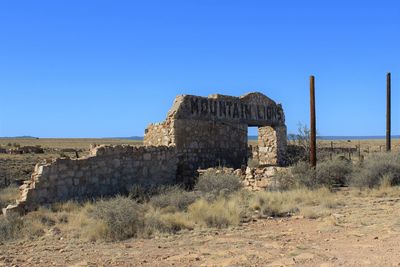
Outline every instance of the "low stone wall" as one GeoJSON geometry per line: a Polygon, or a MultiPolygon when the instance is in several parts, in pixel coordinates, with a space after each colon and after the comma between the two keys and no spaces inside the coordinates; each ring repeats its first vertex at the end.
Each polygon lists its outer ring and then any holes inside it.
{"type": "Polygon", "coordinates": [[[174,184],[176,180],[177,162],[176,150],[175,147],[160,146],[159,147],[147,146],[138,147],[125,145],[111,146],[101,145],[91,149],[89,156],[77,159],[60,158],[48,163],[37,164],[30,180],[25,182],[20,188],[20,197],[15,205],[8,206],[6,211],[17,210],[20,212],[30,211],[36,208],[40,205],[71,200],[81,200],[94,197],[107,196],[111,196],[120,193],[127,192],[133,184],[139,184],[145,186],[167,184],[174,184]]]}
{"type": "Polygon", "coordinates": [[[241,176],[243,180],[245,187],[253,191],[259,191],[268,189],[277,186],[276,182],[277,182],[274,178],[278,172],[286,171],[289,169],[282,167],[271,166],[269,167],[265,167],[253,168],[247,167],[245,172],[242,172],[241,176]]]}
{"type": "Polygon", "coordinates": [[[266,190],[275,186],[276,186],[276,182],[274,178],[277,173],[281,172],[285,172],[289,171],[289,168],[283,167],[269,166],[271,167],[260,167],[252,168],[248,167],[244,170],[240,169],[226,168],[211,168],[198,171],[200,175],[208,171],[214,170],[218,173],[232,174],[240,177],[242,181],[245,188],[252,191],[259,191],[266,190]]]}

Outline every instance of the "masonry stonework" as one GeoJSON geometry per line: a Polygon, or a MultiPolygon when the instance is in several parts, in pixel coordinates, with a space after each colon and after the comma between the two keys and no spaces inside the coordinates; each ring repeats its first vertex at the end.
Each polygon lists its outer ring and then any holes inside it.
{"type": "Polygon", "coordinates": [[[61,158],[56,159],[49,163],[41,163],[37,164],[31,177],[31,180],[25,181],[20,188],[20,197],[15,205],[7,207],[8,211],[15,210],[21,213],[35,209],[40,205],[48,204],[70,200],[82,200],[105,196],[109,196],[128,192],[132,185],[139,184],[144,186],[156,184],[160,185],[175,184],[175,180],[177,164],[176,151],[174,147],[158,146],[160,147],[138,147],[125,145],[111,146],[100,145],[91,149],[89,156],[77,159],[61,158]]]}
{"type": "Polygon", "coordinates": [[[284,113],[281,105],[276,103],[261,93],[251,93],[240,97],[234,97],[215,94],[208,97],[202,97],[187,95],[178,96],[175,100],[172,108],[169,112],[166,120],[162,123],[151,125],[147,128],[144,141],[146,145],[176,145],[179,160],[178,167],[178,179],[187,184],[193,183],[190,179],[199,168],[205,169],[210,167],[223,166],[234,168],[239,168],[247,163],[248,157],[248,126],[259,126],[258,156],[261,164],[266,165],[284,165],[286,148],[286,130],[284,113]]]}
{"type": "Polygon", "coordinates": [[[74,199],[78,200],[102,196],[109,196],[125,192],[134,184],[146,185],[155,185],[181,183],[189,187],[193,185],[198,169],[206,169],[212,167],[225,167],[239,169],[246,165],[250,154],[256,154],[261,165],[285,165],[286,133],[285,118],[282,106],[260,93],[251,93],[240,97],[235,97],[216,94],[205,97],[186,95],[177,96],[164,122],[149,125],[145,132],[144,146],[139,147],[123,145],[115,146],[98,146],[92,148],[88,157],[77,159],[56,159],[49,163],[42,163],[37,165],[31,179],[23,184],[20,189],[21,195],[16,205],[9,206],[6,210],[30,211],[39,205],[74,199]],[[259,135],[258,146],[253,148],[253,153],[248,153],[248,126],[259,126],[259,135]]]}
{"type": "Polygon", "coordinates": [[[287,141],[286,126],[280,126],[273,128],[269,126],[259,127],[258,132],[258,149],[259,165],[285,165],[285,157],[287,146],[287,141]]]}

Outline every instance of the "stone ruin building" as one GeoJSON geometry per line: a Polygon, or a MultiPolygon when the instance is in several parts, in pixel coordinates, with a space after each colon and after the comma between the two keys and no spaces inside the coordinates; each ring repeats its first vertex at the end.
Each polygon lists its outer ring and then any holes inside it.
{"type": "Polygon", "coordinates": [[[220,166],[238,169],[246,166],[249,156],[255,156],[261,165],[280,166],[285,165],[285,158],[287,138],[284,113],[281,105],[260,93],[250,93],[239,97],[235,97],[216,94],[205,97],[186,95],[177,96],[164,122],[149,125],[145,132],[144,146],[115,145],[117,146],[102,145],[91,147],[89,156],[77,159],[59,158],[52,161],[37,164],[31,178],[20,187],[20,197],[15,205],[10,205],[2,212],[13,211],[24,212],[35,209],[40,205],[73,199],[78,200],[127,192],[132,185],[139,184],[144,186],[180,183],[190,187],[195,180],[197,170],[220,166]],[[248,144],[248,127],[258,127],[258,145],[252,148],[250,154],[248,144]]]}
{"type": "Polygon", "coordinates": [[[208,97],[185,95],[178,96],[175,101],[164,122],[150,125],[146,130],[144,141],[144,145],[161,146],[172,146],[176,147],[178,158],[177,176],[178,182],[191,183],[183,179],[193,177],[197,169],[202,169],[219,166],[225,166],[237,169],[247,164],[248,156],[248,127],[258,126],[258,145],[256,153],[260,165],[283,165],[285,161],[286,143],[287,139],[284,113],[281,105],[277,104],[272,100],[260,93],[252,93],[239,97],[235,97],[215,94],[208,97]]]}

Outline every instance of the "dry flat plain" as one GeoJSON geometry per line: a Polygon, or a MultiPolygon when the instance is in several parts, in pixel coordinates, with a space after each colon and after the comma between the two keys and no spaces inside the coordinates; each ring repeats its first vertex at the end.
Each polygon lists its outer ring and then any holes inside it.
{"type": "Polygon", "coordinates": [[[142,141],[110,139],[85,139],[81,138],[67,139],[58,139],[48,138],[38,139],[30,138],[24,139],[20,138],[14,139],[4,138],[0,138],[0,148],[8,148],[18,146],[40,146],[45,150],[45,154],[35,154],[31,153],[19,155],[4,154],[0,153],[0,187],[4,182],[5,180],[10,181],[18,181],[20,182],[29,178],[35,164],[39,161],[43,159],[55,158],[61,155],[66,155],[72,158],[76,158],[76,152],[69,152],[73,150],[78,150],[78,156],[83,156],[87,154],[91,144],[127,144],[138,145],[142,144],[142,141]]]}
{"type": "MultiPolygon", "coordinates": [[[[317,216],[312,214],[300,213],[291,217],[254,219],[236,226],[225,229],[205,229],[185,230],[171,235],[161,234],[149,239],[138,238],[112,242],[98,241],[89,241],[75,236],[67,231],[62,231],[50,225],[44,229],[44,235],[31,239],[21,239],[0,243],[0,266],[400,266],[400,189],[396,187],[388,187],[374,190],[342,189],[332,194],[338,205],[333,205],[317,216]]],[[[126,140],[90,139],[0,139],[0,145],[4,147],[11,143],[17,143],[21,145],[39,145],[45,148],[45,154],[34,154],[12,155],[0,154],[1,174],[9,180],[18,181],[29,176],[30,171],[36,161],[45,158],[59,156],[61,152],[75,158],[75,153],[61,151],[66,148],[81,149],[80,156],[86,153],[90,143],[100,143],[119,144],[123,143],[140,144],[140,142],[126,140]]],[[[369,152],[379,151],[384,144],[384,140],[360,141],[362,149],[368,147],[369,152]]],[[[342,146],[359,145],[358,141],[333,141],[342,146]]],[[[319,145],[330,147],[330,141],[321,141],[319,145]]],[[[394,141],[394,149],[399,148],[394,141]]]]}
{"type": "Polygon", "coordinates": [[[0,265],[5,266],[400,266],[400,190],[396,188],[384,192],[373,192],[341,191],[336,194],[346,205],[331,210],[331,214],[317,219],[308,219],[301,216],[278,219],[262,219],[243,224],[239,227],[224,229],[195,230],[168,236],[161,236],[151,239],[133,239],[117,242],[89,242],[65,236],[49,229],[40,239],[9,242],[0,245],[0,265]]]}
{"type": "MultiPolygon", "coordinates": [[[[39,160],[58,157],[61,155],[66,155],[72,158],[76,158],[76,152],[68,152],[72,150],[77,150],[79,156],[83,156],[87,154],[91,144],[121,144],[142,145],[141,141],[121,139],[106,139],[84,138],[67,138],[63,139],[49,138],[43,138],[39,139],[31,138],[24,139],[20,138],[14,139],[4,138],[0,138],[0,147],[7,148],[14,147],[15,145],[24,146],[40,146],[45,149],[45,154],[34,154],[30,153],[21,155],[12,155],[0,153],[0,188],[5,182],[16,181],[20,183],[24,180],[29,179],[34,166],[39,160]]],[[[321,147],[329,148],[333,145],[334,148],[340,147],[343,148],[355,148],[360,145],[362,155],[366,155],[369,153],[383,151],[385,147],[385,140],[378,139],[376,140],[322,140],[318,141],[318,146],[321,147]]],[[[392,148],[395,152],[400,150],[400,140],[392,140],[392,148]]],[[[250,139],[249,144],[254,145],[258,142],[250,139]]],[[[353,158],[357,157],[358,153],[353,152],[353,158]]],[[[348,156],[348,152],[342,155],[348,156]]]]}

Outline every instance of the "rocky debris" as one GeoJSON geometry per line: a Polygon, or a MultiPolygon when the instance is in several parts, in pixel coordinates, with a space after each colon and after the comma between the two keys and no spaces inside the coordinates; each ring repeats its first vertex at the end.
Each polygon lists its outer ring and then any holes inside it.
{"type": "MultiPolygon", "coordinates": [[[[132,185],[136,184],[144,186],[172,184],[178,181],[189,187],[194,186],[196,170],[200,167],[205,168],[212,166],[231,166],[236,169],[245,164],[248,158],[248,126],[258,126],[259,132],[257,153],[259,164],[272,165],[285,165],[286,145],[287,139],[284,113],[282,106],[260,93],[250,93],[240,97],[226,96],[217,94],[206,97],[187,95],[178,96],[163,123],[150,125],[146,130],[143,146],[118,145],[118,146],[103,145],[91,147],[88,156],[82,157],[76,152],[75,159],[63,157],[50,162],[37,164],[30,180],[20,187],[20,197],[15,205],[9,206],[5,211],[20,210],[30,211],[44,204],[104,196],[111,196],[128,191],[132,185]]],[[[241,177],[245,186],[252,190],[264,190],[272,185],[274,175],[280,167],[265,167],[245,170],[233,170],[229,171],[241,177]]],[[[14,149],[11,153],[44,153],[41,147],[22,147],[14,149]]]]}
{"type": "Polygon", "coordinates": [[[273,166],[269,166],[265,167],[246,167],[243,171],[242,169],[224,168],[226,167],[220,168],[216,168],[202,169],[198,170],[199,176],[209,171],[214,171],[215,173],[232,174],[237,176],[241,178],[244,185],[247,189],[254,191],[260,191],[265,190],[274,186],[276,186],[276,182],[274,178],[278,172],[287,171],[289,170],[289,168],[273,166]]]}

